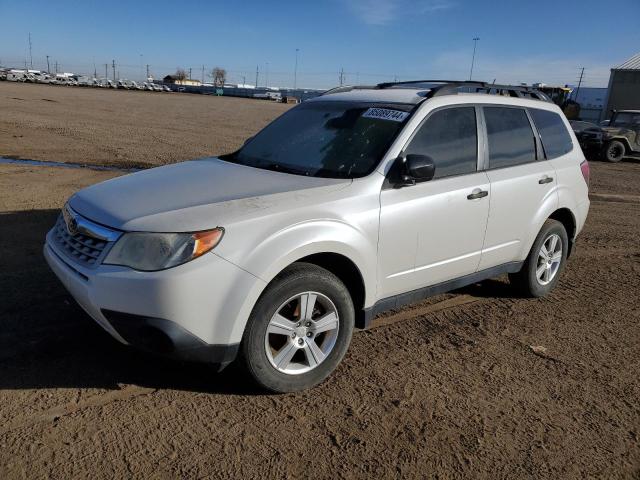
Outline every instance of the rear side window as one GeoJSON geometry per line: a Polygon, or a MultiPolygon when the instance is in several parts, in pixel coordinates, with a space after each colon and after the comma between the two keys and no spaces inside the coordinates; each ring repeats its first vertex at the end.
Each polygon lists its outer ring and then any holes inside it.
{"type": "Polygon", "coordinates": [[[534,135],[527,115],[524,109],[518,108],[496,107],[484,107],[484,111],[488,137],[489,159],[489,168],[503,168],[536,161],[536,151],[534,135]]]}
{"type": "Polygon", "coordinates": [[[405,150],[405,154],[420,154],[432,157],[435,165],[435,173],[434,178],[439,178],[476,172],[477,168],[477,133],[475,107],[454,107],[437,111],[428,117],[419,129],[405,150]]]}
{"type": "Polygon", "coordinates": [[[545,153],[547,159],[552,159],[568,153],[573,149],[572,140],[560,115],[553,112],[536,109],[530,109],[531,116],[540,135],[545,153]]]}

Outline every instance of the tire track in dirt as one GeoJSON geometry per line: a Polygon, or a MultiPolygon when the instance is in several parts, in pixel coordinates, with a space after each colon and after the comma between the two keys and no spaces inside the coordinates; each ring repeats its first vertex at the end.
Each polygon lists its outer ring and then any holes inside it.
{"type": "Polygon", "coordinates": [[[156,391],[156,389],[137,386],[135,385],[130,385],[121,389],[91,396],[85,400],[75,403],[70,403],[48,409],[36,415],[30,415],[26,417],[18,416],[0,428],[0,437],[13,430],[27,428],[43,422],[54,422],[59,420],[60,418],[74,414],[86,409],[96,407],[103,407],[113,402],[125,401],[139,396],[148,395],[156,391]]]}

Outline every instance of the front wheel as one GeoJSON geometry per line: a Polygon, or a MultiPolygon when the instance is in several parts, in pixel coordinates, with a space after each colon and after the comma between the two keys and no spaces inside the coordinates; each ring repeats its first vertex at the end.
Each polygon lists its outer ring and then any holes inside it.
{"type": "Polygon", "coordinates": [[[286,269],[274,279],[257,302],[250,316],[241,346],[243,361],[249,373],[260,386],[271,391],[281,393],[303,390],[319,384],[330,375],[344,357],[350,342],[354,326],[355,315],[352,300],[346,286],[332,273],[315,265],[304,263],[296,263],[286,269]]]}
{"type": "Polygon", "coordinates": [[[509,275],[510,283],[526,296],[537,297],[546,296],[556,285],[566,263],[568,248],[568,235],[562,223],[552,219],[547,219],[538,235],[522,268],[519,272],[509,275]]]}
{"type": "Polygon", "coordinates": [[[621,142],[617,140],[613,140],[605,146],[604,155],[605,159],[610,162],[619,162],[624,157],[625,151],[625,145],[621,142]]]}

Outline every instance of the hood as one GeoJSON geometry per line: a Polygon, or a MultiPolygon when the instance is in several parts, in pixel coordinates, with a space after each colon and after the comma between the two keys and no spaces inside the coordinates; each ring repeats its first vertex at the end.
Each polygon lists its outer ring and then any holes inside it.
{"type": "Polygon", "coordinates": [[[203,230],[225,225],[278,207],[285,208],[312,196],[316,202],[318,197],[349,185],[352,180],[308,177],[259,169],[231,163],[212,157],[154,168],[112,179],[81,190],[69,199],[69,205],[78,213],[95,222],[114,228],[127,231],[172,232],[185,232],[203,230]]]}
{"type": "Polygon", "coordinates": [[[604,131],[605,136],[611,137],[616,136],[623,136],[633,131],[629,129],[624,127],[612,127],[608,126],[606,127],[602,127],[603,133],[604,131]]]}

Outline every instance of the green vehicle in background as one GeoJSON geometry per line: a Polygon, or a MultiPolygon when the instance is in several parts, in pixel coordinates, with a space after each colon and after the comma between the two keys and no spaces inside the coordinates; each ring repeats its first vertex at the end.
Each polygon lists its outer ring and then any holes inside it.
{"type": "Polygon", "coordinates": [[[625,157],[633,157],[640,158],[640,110],[621,110],[614,112],[609,125],[603,128],[604,134],[604,139],[603,158],[611,162],[617,162],[621,160],[625,157]]]}

